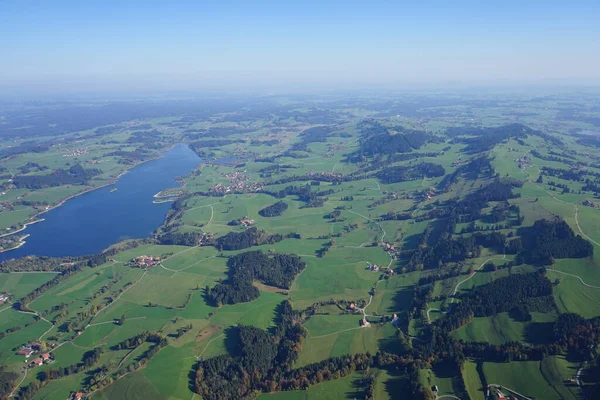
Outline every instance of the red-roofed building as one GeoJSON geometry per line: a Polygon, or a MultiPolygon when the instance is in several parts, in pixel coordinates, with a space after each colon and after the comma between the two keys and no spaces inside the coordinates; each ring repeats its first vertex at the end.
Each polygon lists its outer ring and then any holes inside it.
{"type": "Polygon", "coordinates": [[[33,359],[33,364],[36,366],[41,366],[43,364],[43,360],[40,356],[40,358],[38,358],[34,360],[33,359]]]}
{"type": "Polygon", "coordinates": [[[18,355],[24,355],[26,358],[30,356],[34,353],[34,350],[30,349],[24,349],[17,352],[18,355]]]}
{"type": "Polygon", "coordinates": [[[41,356],[41,358],[45,361],[49,359],[50,359],[50,353],[43,353],[41,356]]]}

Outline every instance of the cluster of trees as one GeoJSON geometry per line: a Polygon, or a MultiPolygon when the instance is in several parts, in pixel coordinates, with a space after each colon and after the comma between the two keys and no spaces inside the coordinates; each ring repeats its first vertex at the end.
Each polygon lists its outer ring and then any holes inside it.
{"type": "Polygon", "coordinates": [[[460,166],[452,173],[444,177],[438,185],[438,189],[445,192],[449,191],[453,184],[457,182],[459,178],[464,175],[468,176],[473,179],[480,177],[492,177],[495,173],[495,172],[491,164],[491,160],[486,156],[479,156],[460,166]]]}
{"type": "Polygon", "coordinates": [[[4,367],[0,367],[0,398],[3,399],[8,399],[8,398],[12,391],[15,383],[18,377],[16,373],[8,371],[5,371],[4,367]]]}
{"type": "Polygon", "coordinates": [[[94,349],[86,352],[83,356],[81,362],[77,364],[73,364],[62,368],[54,369],[43,371],[38,374],[37,379],[41,381],[46,381],[53,380],[78,373],[92,366],[98,362],[103,351],[101,347],[98,347],[94,349]]]}
{"type": "Polygon", "coordinates": [[[220,147],[228,145],[243,142],[240,140],[218,139],[209,139],[207,140],[202,140],[193,142],[189,144],[189,147],[196,153],[200,156],[204,154],[204,149],[209,148],[220,147]]]}
{"type": "Polygon", "coordinates": [[[556,177],[565,180],[574,181],[578,182],[578,181],[582,180],[584,175],[589,174],[593,175],[595,174],[580,170],[577,171],[569,169],[553,168],[544,166],[541,170],[544,175],[549,176],[556,177]]]}
{"type": "Polygon", "coordinates": [[[155,344],[160,345],[163,347],[167,344],[167,339],[159,333],[150,331],[145,331],[130,338],[128,338],[111,347],[112,350],[122,350],[136,348],[146,342],[155,344]]]}
{"type": "Polygon", "coordinates": [[[405,358],[397,355],[387,353],[346,355],[332,358],[295,369],[290,368],[297,359],[306,335],[306,330],[301,325],[311,312],[293,310],[290,300],[286,300],[278,307],[277,326],[272,334],[254,327],[244,326],[233,327],[227,333],[238,346],[233,353],[238,356],[232,356],[228,354],[200,361],[196,366],[194,389],[203,399],[212,400],[227,398],[250,398],[261,392],[285,391],[305,389],[322,382],[350,375],[359,369],[368,373],[369,368],[392,368],[400,373],[406,373],[409,377],[401,392],[411,399],[428,400],[434,397],[421,384],[418,378],[418,368],[409,356],[405,358]]]}
{"type": "Polygon", "coordinates": [[[445,175],[445,169],[440,165],[428,162],[423,162],[414,165],[400,166],[394,166],[380,170],[375,175],[381,182],[386,184],[406,181],[418,179],[425,177],[437,177],[445,175]]]}
{"type": "Polygon", "coordinates": [[[532,227],[519,228],[519,234],[521,238],[523,250],[518,256],[516,260],[517,264],[526,263],[537,265],[549,265],[553,263],[554,259],[567,258],[583,258],[593,256],[593,245],[579,235],[575,235],[573,231],[565,221],[559,218],[556,218],[552,220],[544,219],[536,221],[532,227]]]}
{"type": "Polygon", "coordinates": [[[503,312],[516,311],[520,314],[528,315],[532,312],[556,312],[557,308],[552,295],[553,284],[546,276],[544,269],[531,273],[515,274],[495,280],[488,284],[478,288],[474,291],[460,296],[461,302],[454,306],[446,316],[435,322],[446,331],[450,332],[461,327],[470,322],[473,317],[480,317],[491,316],[503,312]]]}
{"type": "Polygon", "coordinates": [[[250,251],[230,257],[228,261],[228,278],[211,288],[206,290],[206,295],[209,301],[217,306],[251,301],[259,297],[260,291],[252,284],[256,280],[268,285],[284,289],[288,289],[296,276],[305,268],[306,264],[301,258],[295,255],[283,254],[268,255],[258,251],[250,251]]]}
{"type": "Polygon", "coordinates": [[[265,207],[262,209],[258,211],[258,214],[264,217],[273,217],[281,215],[282,213],[288,209],[288,204],[283,201],[279,201],[275,203],[265,207]]]}
{"type": "Polygon", "coordinates": [[[470,222],[480,218],[482,209],[488,207],[490,201],[499,202],[503,202],[520,196],[512,192],[513,188],[521,186],[522,182],[509,179],[497,179],[487,185],[482,187],[475,192],[469,195],[464,199],[459,201],[455,200],[451,200],[447,202],[447,208],[450,216],[456,218],[457,222],[470,222]]]}
{"type": "Polygon", "coordinates": [[[38,189],[66,185],[86,185],[90,179],[102,173],[102,171],[94,168],[90,169],[84,169],[80,164],[76,164],[67,170],[63,169],[58,169],[49,174],[43,175],[30,175],[16,176],[13,180],[12,184],[19,188],[38,189]]]}
{"type": "Polygon", "coordinates": [[[243,325],[230,328],[227,334],[232,336],[232,342],[239,344],[236,353],[240,355],[234,357],[228,354],[201,361],[196,365],[195,391],[207,400],[227,398],[244,398],[257,390],[266,389],[268,381],[277,379],[276,377],[288,370],[291,365],[296,361],[306,335],[306,331],[300,323],[298,312],[293,310],[289,300],[285,300],[279,308],[278,325],[273,334],[257,328],[243,325]]]}
{"type": "Polygon", "coordinates": [[[540,159],[548,161],[558,162],[569,165],[574,165],[575,163],[572,159],[566,159],[572,157],[566,154],[560,154],[552,151],[548,152],[551,154],[543,154],[538,151],[534,149],[530,151],[532,155],[540,159]],[[566,156],[567,158],[561,158],[566,156]]]}
{"type": "Polygon", "coordinates": [[[467,136],[453,139],[457,142],[467,144],[465,151],[472,153],[478,153],[490,150],[496,145],[510,138],[525,138],[531,134],[537,134],[534,130],[524,125],[517,123],[495,127],[482,128],[474,127],[451,127],[446,130],[446,134],[450,136],[467,136]]]}
{"type": "MultiPolygon", "coordinates": [[[[439,229],[438,235],[433,236],[434,226],[430,225],[426,228],[420,240],[419,247],[412,251],[410,259],[407,265],[409,270],[435,268],[441,267],[445,263],[463,261],[468,258],[478,257],[481,253],[481,247],[494,249],[498,252],[509,254],[520,254],[524,247],[520,237],[515,237],[512,231],[507,235],[497,231],[478,232],[466,237],[460,236],[454,239],[453,235],[456,225],[456,220],[452,218],[447,218],[439,229]]],[[[520,260],[517,264],[523,264],[520,260]]]]}
{"type": "Polygon", "coordinates": [[[110,152],[104,155],[109,157],[112,156],[121,158],[120,163],[128,165],[134,164],[149,159],[152,155],[142,148],[131,151],[118,150],[116,151],[110,152]]]}
{"type": "Polygon", "coordinates": [[[587,147],[591,146],[596,147],[600,147],[600,139],[595,135],[591,135],[579,134],[581,135],[576,135],[578,136],[577,143],[587,147]]]}
{"type": "Polygon", "coordinates": [[[255,227],[251,227],[241,232],[231,232],[216,239],[215,246],[220,250],[239,250],[248,248],[253,246],[257,246],[267,244],[274,244],[284,239],[284,236],[280,234],[268,235],[266,232],[255,227]]]}
{"type": "Polygon", "coordinates": [[[331,126],[320,126],[318,127],[308,128],[298,135],[301,141],[295,143],[291,146],[290,151],[308,151],[307,145],[314,142],[325,142],[327,137],[331,134],[332,130],[331,126]]]}
{"type": "Polygon", "coordinates": [[[346,220],[346,218],[345,217],[341,215],[341,212],[344,208],[335,207],[337,208],[333,211],[329,213],[325,214],[323,218],[333,220],[330,222],[342,222],[346,220]]]}
{"type": "MultiPolygon", "coordinates": [[[[408,161],[413,159],[433,157],[437,157],[441,154],[436,152],[431,152],[419,153],[413,152],[411,153],[402,153],[392,154],[388,155],[386,162],[387,164],[397,162],[408,161]]],[[[375,160],[372,161],[375,163],[375,160]]]]}
{"type": "Polygon", "coordinates": [[[299,201],[306,203],[303,207],[321,207],[327,199],[325,196],[334,193],[334,189],[330,189],[318,191],[312,191],[310,183],[303,186],[288,186],[283,189],[276,192],[272,191],[263,190],[264,193],[280,199],[290,195],[296,195],[299,201]]]}
{"type": "Polygon", "coordinates": [[[181,232],[174,230],[170,230],[161,232],[157,237],[158,242],[163,245],[172,245],[193,246],[197,246],[203,236],[203,232],[181,232]]]}
{"type": "Polygon", "coordinates": [[[473,236],[470,237],[446,238],[438,240],[434,246],[420,247],[414,251],[408,264],[408,268],[411,270],[427,268],[436,268],[440,266],[444,263],[464,261],[467,258],[473,258],[478,257],[481,253],[481,248],[473,236]]]}
{"type": "Polygon", "coordinates": [[[386,155],[398,153],[409,153],[414,149],[418,149],[422,146],[429,140],[433,138],[433,136],[423,131],[407,130],[401,127],[396,127],[395,129],[404,133],[392,135],[389,130],[378,122],[371,120],[367,120],[357,124],[361,133],[360,146],[359,150],[353,155],[355,158],[372,157],[378,155],[386,155]]]}
{"type": "Polygon", "coordinates": [[[405,212],[389,212],[380,216],[381,220],[407,220],[412,218],[412,217],[411,213],[405,212]]]}
{"type": "Polygon", "coordinates": [[[33,169],[34,171],[35,172],[44,171],[50,169],[46,166],[43,166],[37,163],[31,162],[27,162],[27,163],[17,168],[18,169],[20,173],[25,174],[32,172],[33,169]]]}

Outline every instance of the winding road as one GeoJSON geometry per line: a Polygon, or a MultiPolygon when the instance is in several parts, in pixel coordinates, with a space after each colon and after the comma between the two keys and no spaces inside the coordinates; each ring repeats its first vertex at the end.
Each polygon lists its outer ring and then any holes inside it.
{"type": "MultiPolygon", "coordinates": [[[[499,257],[493,257],[489,258],[482,263],[476,270],[465,279],[457,284],[451,296],[455,296],[459,289],[460,285],[470,280],[484,265],[490,261],[495,260],[503,260],[507,259],[505,253],[501,258],[499,257]]],[[[454,303],[455,297],[452,297],[451,303],[454,303]]]]}

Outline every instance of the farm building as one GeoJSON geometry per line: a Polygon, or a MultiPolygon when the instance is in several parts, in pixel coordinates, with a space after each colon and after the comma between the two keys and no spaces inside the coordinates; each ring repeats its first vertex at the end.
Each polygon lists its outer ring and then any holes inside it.
{"type": "Polygon", "coordinates": [[[72,392],[68,399],[66,400],[82,400],[84,397],[84,393],[82,392],[72,392]]]}
{"type": "Polygon", "coordinates": [[[146,268],[157,265],[160,261],[160,257],[156,257],[143,255],[133,259],[132,262],[133,265],[139,268],[146,268]]]}
{"type": "Polygon", "coordinates": [[[380,267],[376,264],[367,263],[368,269],[373,272],[375,272],[379,271],[380,267]]]}
{"type": "Polygon", "coordinates": [[[34,352],[34,350],[29,348],[27,349],[23,349],[17,352],[18,355],[23,355],[27,358],[31,356],[34,352]]]}

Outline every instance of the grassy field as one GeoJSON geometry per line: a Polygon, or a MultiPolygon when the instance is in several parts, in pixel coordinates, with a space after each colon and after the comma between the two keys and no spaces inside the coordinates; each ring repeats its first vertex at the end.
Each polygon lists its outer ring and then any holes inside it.
{"type": "Polygon", "coordinates": [[[475,317],[470,323],[456,331],[453,334],[456,339],[461,339],[467,341],[487,342],[491,344],[502,344],[508,342],[514,341],[534,343],[543,343],[551,339],[548,335],[551,328],[552,324],[556,317],[552,315],[540,313],[532,313],[533,318],[531,322],[522,322],[516,321],[506,313],[502,313],[489,317],[475,317]]]}
{"type": "Polygon", "coordinates": [[[462,376],[467,392],[472,400],[484,400],[485,396],[485,389],[482,382],[477,369],[477,363],[470,361],[466,361],[463,367],[462,376]]]}
{"type": "MultiPolygon", "coordinates": [[[[348,108],[338,115],[332,136],[302,145],[302,129],[324,125],[304,117],[315,111],[303,105],[284,114],[255,119],[241,114],[221,114],[191,122],[174,117],[149,120],[148,125],[159,132],[156,143],[162,145],[215,138],[209,134],[219,132],[235,143],[202,149],[204,164],[182,180],[184,196],[170,212],[161,231],[214,234],[217,238],[230,232],[243,232],[245,227],[230,223],[246,216],[269,235],[296,233],[301,239],[285,238],[279,242],[235,251],[222,251],[211,246],[194,247],[147,244],[114,255],[115,260],[70,276],[27,305],[56,325],[5,306],[0,307],[0,331],[24,326],[0,339],[0,355],[9,369],[22,373],[23,358],[13,353],[23,344],[40,339],[63,344],[54,351],[55,364],[41,367],[35,372],[77,364],[86,352],[100,345],[105,350],[98,365],[107,365],[110,376],[120,368],[132,368],[150,346],[148,342],[133,351],[111,349],[115,344],[146,331],[158,331],[170,341],[145,365],[90,396],[94,399],[154,399],[185,400],[199,398],[190,391],[196,361],[226,354],[238,355],[231,334],[237,325],[250,325],[273,332],[279,320],[279,304],[288,298],[297,311],[325,302],[303,323],[307,333],[294,367],[300,367],[336,356],[381,351],[406,355],[397,327],[384,320],[394,314],[408,318],[408,334],[415,336],[413,354],[420,351],[416,339],[427,340],[430,327],[424,312],[429,308],[445,310],[456,287],[462,295],[510,274],[533,272],[538,266],[522,265],[491,272],[483,268],[470,277],[467,273],[491,259],[498,265],[515,260],[515,255],[503,255],[503,248],[482,248],[479,256],[438,266],[408,265],[413,251],[435,245],[440,238],[458,238],[472,221],[485,234],[498,227],[489,214],[503,201],[491,201],[476,220],[461,219],[450,233],[443,230],[449,214],[434,214],[447,206],[447,201],[466,198],[497,177],[511,176],[524,182],[507,203],[519,206],[522,225],[503,227],[499,232],[519,235],[519,228],[531,226],[539,219],[560,215],[578,233],[600,243],[600,210],[580,205],[584,199],[595,199],[590,193],[579,193],[585,183],[551,178],[570,187],[571,193],[552,190],[546,175],[542,184],[534,183],[543,167],[570,169],[572,165],[533,156],[530,150],[560,151],[538,136],[503,141],[488,151],[494,174],[459,169],[476,156],[460,138],[442,136],[443,130],[464,119],[491,126],[503,125],[513,110],[443,107],[435,110],[444,118],[381,117],[372,109],[348,108]],[[260,296],[251,302],[215,307],[207,301],[207,290],[228,277],[227,257],[248,250],[299,254],[307,265],[285,294],[259,283],[260,296]],[[374,117],[397,134],[404,129],[424,129],[440,137],[406,154],[405,161],[389,161],[401,153],[350,163],[345,160],[361,147],[360,128],[353,116],[374,117]],[[412,166],[423,161],[442,165],[447,175],[459,170],[457,181],[442,191],[444,176],[418,178],[387,184],[376,174],[388,166],[412,166]],[[208,193],[215,184],[231,185],[241,175],[243,182],[257,182],[264,186],[262,193],[208,193]],[[361,313],[346,314],[334,301],[369,302],[366,312],[371,325],[360,327],[361,313]],[[161,256],[162,263],[148,270],[129,267],[128,262],[139,255],[161,256]],[[306,185],[319,196],[313,204],[297,194],[281,197],[277,191],[306,185]],[[262,217],[258,211],[280,200],[289,207],[278,217],[262,217]],[[369,263],[393,267],[397,273],[390,277],[367,269],[369,263]],[[457,276],[424,284],[420,279],[433,277],[455,267],[457,276]],[[533,165],[519,168],[516,157],[529,156],[533,165]],[[400,249],[391,255],[382,249],[382,240],[400,249]],[[381,218],[391,212],[409,213],[398,220],[381,218]],[[233,163],[214,162],[221,157],[240,159],[233,163]],[[177,330],[191,325],[190,331],[176,338],[177,330]],[[422,241],[426,228],[433,227],[428,241],[422,241]],[[415,153],[434,153],[428,157],[410,158],[415,153]],[[345,179],[329,179],[337,173],[345,179]],[[428,288],[432,294],[422,301],[428,288]]],[[[443,363],[424,362],[417,378],[424,387],[439,386],[441,395],[454,395],[461,376],[471,399],[483,399],[482,382],[500,384],[538,399],[579,399],[577,389],[566,383],[580,366],[569,358],[553,355],[541,361],[497,363],[468,360],[460,373],[443,363]]],[[[144,144],[136,142],[135,126],[122,126],[102,139],[92,131],[82,133],[77,145],[89,151],[74,158],[63,156],[65,149],[55,144],[47,152],[13,156],[2,163],[11,175],[29,161],[54,169],[77,163],[96,165],[102,172],[90,184],[100,186],[129,167],[120,156],[106,156],[113,150],[135,151],[144,144]]],[[[555,283],[552,291],[560,312],[576,312],[589,319],[600,315],[600,251],[588,259],[557,259],[548,269],[547,276],[555,283]]],[[[500,345],[512,341],[535,345],[550,342],[556,315],[532,313],[532,322],[517,322],[509,312],[474,319],[450,334],[456,339],[500,345]]],[[[260,394],[259,399],[363,399],[367,385],[361,371],[349,376],[315,385],[307,390],[260,394]]],[[[401,370],[371,368],[376,399],[400,398],[413,383],[401,370]]],[[[84,189],[82,185],[6,191],[0,199],[11,204],[23,199],[54,204],[84,189]]],[[[0,274],[0,290],[20,298],[54,277],[49,273],[0,274]]],[[[87,386],[85,371],[50,383],[37,393],[35,399],[64,399],[73,391],[87,386]]],[[[40,210],[22,203],[0,213],[0,231],[22,222],[40,210]]],[[[544,101],[537,115],[544,116],[544,122],[525,114],[519,117],[538,129],[549,128],[545,121],[554,121],[553,101],[544,101]]],[[[575,137],[560,135],[573,150],[572,159],[589,164],[590,150],[575,143],[575,137]]],[[[431,320],[445,318],[445,312],[431,311],[431,320]]],[[[29,373],[22,385],[32,382],[37,374],[29,373]]],[[[516,222],[517,211],[511,211],[508,222],[516,222]]]]}
{"type": "Polygon", "coordinates": [[[296,365],[301,366],[320,361],[330,357],[348,354],[363,353],[369,352],[374,353],[380,346],[388,350],[393,349],[397,349],[397,330],[390,322],[383,325],[373,323],[368,327],[361,328],[358,324],[360,319],[359,316],[344,317],[345,325],[340,324],[333,327],[329,324],[325,324],[325,320],[321,319],[313,323],[309,319],[310,327],[315,331],[322,335],[309,335],[304,344],[296,365]]]}
{"type": "Polygon", "coordinates": [[[339,399],[351,399],[362,398],[365,388],[363,385],[363,376],[356,372],[355,374],[329,382],[325,382],[311,387],[305,391],[299,391],[281,392],[270,394],[262,394],[257,398],[260,400],[314,400],[339,399]]]}
{"type": "Polygon", "coordinates": [[[501,363],[484,362],[483,369],[488,384],[497,384],[506,387],[524,395],[541,399],[555,400],[560,400],[562,397],[545,378],[540,367],[540,362],[536,361],[519,361],[521,362],[501,363]]]}

